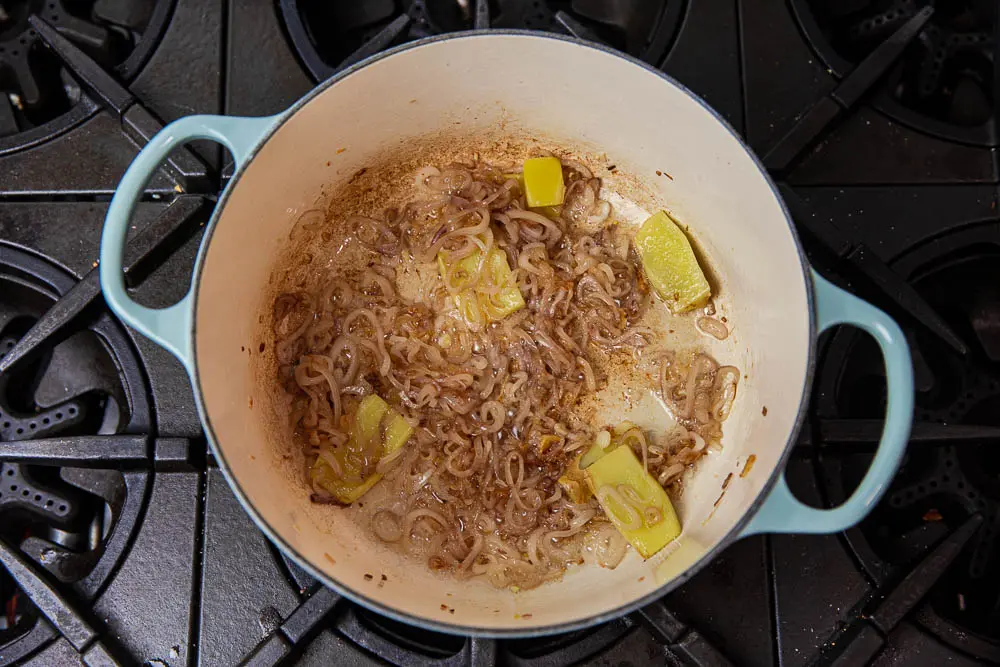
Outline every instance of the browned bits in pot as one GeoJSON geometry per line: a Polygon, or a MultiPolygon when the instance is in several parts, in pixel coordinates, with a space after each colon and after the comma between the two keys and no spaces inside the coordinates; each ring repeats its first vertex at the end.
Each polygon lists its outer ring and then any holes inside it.
{"type": "Polygon", "coordinates": [[[363,575],[365,576],[364,577],[365,581],[372,581],[374,578],[375,577],[371,574],[367,573],[363,575]]]}
{"type": "MultiPolygon", "coordinates": [[[[735,395],[738,370],[687,350],[662,372],[659,367],[661,331],[645,324],[644,315],[655,303],[637,258],[611,215],[611,203],[601,198],[601,182],[586,165],[564,159],[565,204],[530,211],[514,166],[484,163],[473,157],[474,162],[421,167],[405,185],[418,191],[408,200],[383,199],[382,168],[360,169],[351,179],[366,208],[339,210],[334,202],[308,233],[324,240],[310,247],[320,266],[335,252],[329,275],[314,276],[308,286],[289,274],[274,305],[274,363],[288,400],[288,420],[303,448],[316,503],[340,497],[358,511],[350,519],[368,522],[374,537],[417,558],[429,569],[450,571],[462,580],[473,575],[514,592],[543,584],[584,558],[582,536],[592,529],[611,528],[609,540],[624,553],[624,537],[610,526],[597,501],[570,502],[557,481],[572,461],[589,448],[602,425],[592,420],[597,400],[617,400],[629,407],[642,397],[610,381],[625,376],[630,386],[660,392],[682,422],[676,433],[627,439],[653,479],[679,493],[679,478],[711,447],[718,446],[735,395]],[[386,456],[385,422],[377,418],[378,434],[361,443],[354,428],[362,404],[375,396],[412,427],[395,457],[386,456]],[[364,489],[360,483],[376,473],[382,477],[364,489]]],[[[675,329],[694,327],[672,319],[675,329]]],[[[304,249],[294,259],[302,269],[304,249]]]]}
{"type": "Polygon", "coordinates": [[[766,417],[768,413],[768,410],[766,406],[763,406],[762,409],[762,416],[766,417]]]}
{"type": "Polygon", "coordinates": [[[751,454],[748,458],[746,462],[740,475],[741,479],[742,478],[746,477],[752,469],[756,460],[756,454],[751,454]]]}

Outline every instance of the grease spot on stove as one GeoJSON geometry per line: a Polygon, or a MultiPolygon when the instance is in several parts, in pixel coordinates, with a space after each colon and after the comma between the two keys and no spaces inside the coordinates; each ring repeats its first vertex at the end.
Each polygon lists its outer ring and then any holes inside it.
{"type": "Polygon", "coordinates": [[[258,623],[262,631],[265,635],[269,635],[280,627],[282,620],[282,616],[275,607],[269,605],[263,608],[260,612],[258,619],[258,623]]]}

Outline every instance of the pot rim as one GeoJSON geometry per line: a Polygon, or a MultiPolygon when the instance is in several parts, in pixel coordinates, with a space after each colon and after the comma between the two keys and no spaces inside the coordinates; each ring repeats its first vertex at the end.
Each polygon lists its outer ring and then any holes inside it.
{"type": "Polygon", "coordinates": [[[815,298],[810,267],[790,214],[775,184],[760,160],[740,135],[716,110],[674,78],[644,61],[601,44],[583,41],[570,36],[519,29],[464,30],[420,39],[375,54],[348,67],[327,79],[278,115],[278,120],[262,134],[227,184],[210,219],[193,269],[191,287],[194,298],[191,326],[192,356],[189,370],[196,405],[212,451],[227,482],[240,504],[260,530],[291,559],[319,582],[347,599],[396,621],[451,635],[502,639],[535,637],[576,631],[611,621],[631,613],[661,598],[692,578],[720,553],[742,537],[743,531],[769,496],[779,477],[784,473],[793,445],[804,422],[815,370],[816,348],[816,325],[815,298]],[[295,113],[336,83],[383,59],[430,44],[449,40],[499,37],[524,37],[561,41],[623,59],[656,75],[691,98],[717,121],[720,127],[731,135],[753,161],[779,205],[796,249],[804,283],[808,308],[809,345],[805,377],[795,420],[777,463],[754,500],[721,540],[706,552],[688,569],[645,595],[603,613],[563,623],[509,629],[490,629],[438,621],[396,610],[370,598],[324,573],[301,555],[263,519],[246,495],[217,443],[211,421],[205,408],[197,364],[197,317],[200,279],[209,245],[219,218],[239,179],[264,145],[295,113]]]}

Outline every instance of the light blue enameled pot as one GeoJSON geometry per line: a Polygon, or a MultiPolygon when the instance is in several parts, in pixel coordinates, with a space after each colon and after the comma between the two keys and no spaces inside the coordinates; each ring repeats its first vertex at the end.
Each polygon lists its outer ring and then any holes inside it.
{"type": "Polygon", "coordinates": [[[194,116],[174,121],[148,143],[125,174],[109,208],[101,245],[101,281],[108,304],[123,321],[171,351],[187,368],[211,448],[237,496],[262,530],[305,569],[348,597],[396,619],[447,632],[496,636],[546,634],[589,626],[638,608],[686,581],[723,548],[740,537],[767,532],[834,533],[855,525],[876,505],[894,475],[906,446],[913,410],[913,382],[909,352],[902,331],[887,314],[815,275],[804,259],[792,223],[765,170],[730,127],[702,101],[662,73],[612,51],[555,36],[517,32],[464,33],[417,42],[385,52],[336,75],[282,114],[266,118],[194,116]],[[649,180],[648,190],[691,227],[723,285],[717,301],[733,328],[733,335],[712,352],[745,372],[720,451],[705,459],[688,482],[682,504],[684,534],[670,548],[645,562],[632,553],[618,569],[571,568],[562,580],[514,595],[480,582],[443,578],[371,545],[361,530],[334,510],[310,506],[305,489],[275,455],[275,415],[269,392],[257,375],[269,362],[269,334],[259,314],[266,312],[270,270],[296,218],[325,189],[347,181],[383,150],[414,151],[428,135],[466,136],[471,145],[500,127],[506,132],[558,137],[606,152],[624,170],[649,180]],[[817,335],[839,323],[859,327],[875,338],[885,359],[888,396],[885,429],[869,470],[855,492],[839,507],[819,510],[801,503],[790,491],[782,472],[805,414],[815,360],[817,335]],[[171,150],[193,139],[213,139],[230,150],[238,166],[206,231],[188,294],[174,306],[157,310],[138,305],[127,293],[121,270],[126,231],[145,184],[171,150]],[[712,506],[729,474],[733,477],[717,507],[712,506]],[[669,171],[673,180],[652,175],[669,171]]]}

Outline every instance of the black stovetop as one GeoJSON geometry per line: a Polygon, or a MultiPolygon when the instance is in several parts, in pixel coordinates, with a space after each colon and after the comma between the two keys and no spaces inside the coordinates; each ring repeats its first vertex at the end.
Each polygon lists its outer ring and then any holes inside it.
{"type": "MultiPolygon", "coordinates": [[[[335,4],[297,0],[6,0],[0,4],[0,203],[0,564],[0,664],[301,665],[379,664],[502,665],[945,665],[1000,664],[1000,136],[1000,15],[995,0],[532,0],[357,0],[335,4]],[[116,182],[140,146],[165,122],[189,113],[268,114],[279,112],[344,64],[389,45],[431,34],[475,27],[549,29],[603,42],[660,67],[706,99],[744,136],[779,181],[812,261],[824,274],[896,315],[914,348],[918,412],[905,464],[882,503],[862,525],[837,536],[758,536],[735,543],[685,586],[637,613],[588,631],[542,639],[493,641],[438,635],[393,622],[339,598],[282,557],[244,514],[207,450],[185,374],[171,356],[115,320],[101,299],[95,270],[102,219],[116,182]]],[[[884,407],[884,376],[874,344],[850,330],[824,336],[809,417],[786,474],[798,496],[820,506],[835,504],[853,489],[871,457],[884,407]]],[[[159,171],[138,209],[126,264],[137,300],[165,306],[184,293],[202,227],[229,172],[219,149],[197,143],[159,171]]]]}

